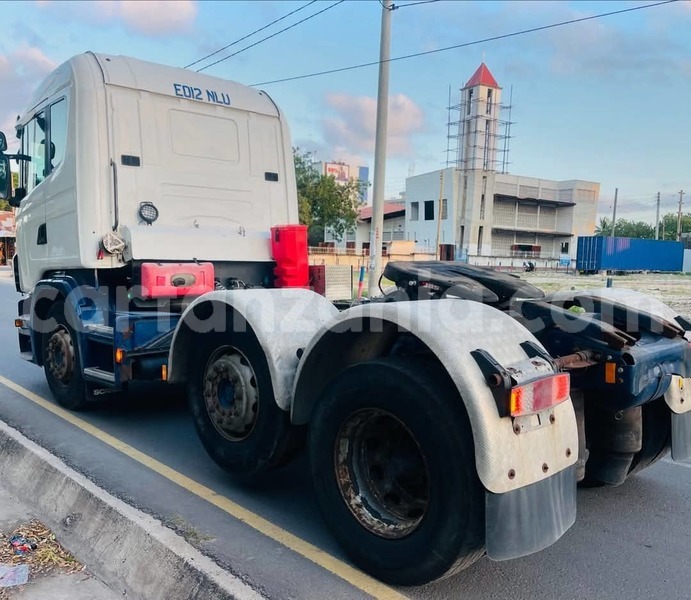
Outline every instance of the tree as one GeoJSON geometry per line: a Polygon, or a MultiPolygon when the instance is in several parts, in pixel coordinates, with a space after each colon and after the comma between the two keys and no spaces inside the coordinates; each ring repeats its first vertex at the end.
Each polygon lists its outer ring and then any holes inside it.
{"type": "Polygon", "coordinates": [[[595,232],[595,236],[610,236],[612,227],[611,226],[611,221],[606,217],[601,217],[599,223],[596,227],[595,232]]]}
{"type": "MultiPolygon", "coordinates": [[[[654,238],[654,227],[648,223],[641,221],[633,221],[625,219],[617,219],[614,231],[616,237],[624,237],[650,239],[654,238]]],[[[595,236],[610,236],[612,233],[612,223],[610,219],[606,217],[602,217],[595,231],[595,236]]]]}
{"type": "Polygon", "coordinates": [[[324,240],[324,232],[328,227],[339,242],[347,232],[355,228],[357,221],[361,190],[368,183],[355,180],[344,183],[337,182],[333,176],[325,176],[318,172],[314,166],[311,153],[302,151],[298,148],[293,148],[293,152],[299,208],[300,223],[308,226],[308,245],[315,245],[324,240]]]}
{"type": "MultiPolygon", "coordinates": [[[[671,212],[666,214],[661,218],[660,227],[660,239],[676,241],[677,237],[678,212],[671,212]]],[[[691,233],[691,213],[682,214],[682,233],[691,233]]]]}

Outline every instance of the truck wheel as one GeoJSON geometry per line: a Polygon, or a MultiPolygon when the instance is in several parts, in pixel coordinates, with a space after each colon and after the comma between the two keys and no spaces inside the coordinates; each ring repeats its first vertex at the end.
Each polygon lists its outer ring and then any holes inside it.
{"type": "Polygon", "coordinates": [[[334,379],[320,397],[311,418],[309,441],[309,453],[317,500],[324,519],[353,562],[378,579],[396,585],[420,585],[452,575],[471,565],[484,554],[484,491],[476,472],[472,432],[461,398],[443,368],[438,363],[417,356],[376,359],[349,367],[334,379]]]}
{"type": "Polygon", "coordinates": [[[283,465],[301,448],[303,430],[291,426],[289,413],[280,409],[275,400],[268,364],[260,345],[251,333],[243,332],[230,335],[217,333],[206,334],[194,340],[197,345],[188,380],[188,401],[197,432],[206,451],[218,465],[234,474],[252,476],[283,465]]]}
{"type": "Polygon", "coordinates": [[[629,477],[651,466],[667,455],[671,447],[671,412],[663,397],[642,406],[642,431],[643,435],[642,448],[634,457],[629,472],[629,477]]]}
{"type": "Polygon", "coordinates": [[[43,360],[45,376],[49,387],[57,403],[66,409],[76,411],[85,409],[88,405],[87,396],[87,388],[81,372],[79,350],[74,330],[68,323],[65,313],[66,308],[64,302],[56,302],[50,308],[47,315],[47,320],[55,319],[56,327],[51,331],[43,334],[43,360]]]}

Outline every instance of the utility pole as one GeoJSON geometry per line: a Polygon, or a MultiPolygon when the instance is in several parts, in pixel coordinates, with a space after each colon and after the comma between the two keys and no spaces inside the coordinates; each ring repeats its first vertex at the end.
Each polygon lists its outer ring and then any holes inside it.
{"type": "Polygon", "coordinates": [[[618,195],[618,188],[615,188],[614,202],[613,207],[612,228],[611,237],[614,237],[615,232],[616,218],[617,201],[618,195]]]}
{"type": "Polygon", "coordinates": [[[382,9],[378,88],[376,122],[373,194],[373,212],[370,239],[370,255],[368,281],[368,295],[370,299],[377,294],[378,286],[382,268],[382,239],[384,204],[386,153],[387,135],[390,43],[391,33],[391,13],[393,9],[393,0],[382,0],[382,9]]]}
{"type": "Polygon", "coordinates": [[[660,192],[657,193],[656,212],[656,219],[655,236],[655,240],[659,239],[660,217],[660,192]]]}
{"type": "Polygon", "coordinates": [[[677,234],[677,241],[681,241],[682,225],[682,213],[683,199],[684,191],[680,189],[679,194],[679,206],[678,211],[677,234]]]}

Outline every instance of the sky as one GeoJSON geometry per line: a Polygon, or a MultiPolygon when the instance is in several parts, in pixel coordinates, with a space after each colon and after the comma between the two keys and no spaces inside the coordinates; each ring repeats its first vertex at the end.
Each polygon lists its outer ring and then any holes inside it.
{"type": "MultiPolygon", "coordinates": [[[[391,198],[405,189],[405,177],[445,166],[449,96],[457,104],[460,90],[483,60],[503,89],[503,103],[513,89],[509,173],[559,180],[578,179],[601,182],[599,216],[610,215],[615,188],[619,190],[617,216],[654,222],[656,192],[661,192],[661,213],[677,210],[680,189],[688,190],[684,206],[691,208],[691,29],[691,1],[681,1],[399,61],[390,64],[388,147],[386,167],[386,195],[391,198]]],[[[378,60],[382,7],[378,0],[269,1],[105,0],[100,2],[40,0],[2,3],[5,36],[0,39],[0,128],[11,136],[13,123],[34,88],[53,68],[76,54],[91,51],[126,55],[181,68],[301,7],[297,13],[196,65],[195,70],[235,52],[241,52],[204,70],[208,74],[265,89],[288,117],[294,145],[314,153],[317,160],[339,160],[373,167],[373,158],[378,70],[376,66],[277,83],[271,81],[378,60]],[[259,40],[323,10],[323,12],[265,41],[259,40]]],[[[655,2],[538,1],[480,2],[445,0],[423,3],[401,0],[392,14],[391,58],[466,43],[596,14],[643,6],[655,2]]]]}

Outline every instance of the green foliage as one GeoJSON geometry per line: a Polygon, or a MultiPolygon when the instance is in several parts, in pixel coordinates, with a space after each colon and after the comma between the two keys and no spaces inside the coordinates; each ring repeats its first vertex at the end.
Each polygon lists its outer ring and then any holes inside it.
{"type": "Polygon", "coordinates": [[[322,175],[313,167],[312,153],[302,151],[298,148],[293,148],[293,152],[299,208],[300,223],[308,226],[309,245],[315,245],[324,240],[324,232],[327,227],[332,230],[336,239],[341,240],[347,231],[351,230],[356,226],[361,189],[368,183],[352,180],[345,184],[337,182],[333,176],[322,175]]]}
{"type": "MultiPolygon", "coordinates": [[[[649,239],[655,239],[655,226],[642,221],[632,221],[624,219],[617,219],[615,230],[615,236],[620,237],[627,237],[649,239]]],[[[676,240],[677,236],[677,227],[678,213],[671,212],[666,214],[661,218],[659,239],[670,240],[676,240]]],[[[595,232],[595,236],[610,236],[612,232],[612,226],[611,219],[602,216],[597,226],[595,232]]],[[[686,233],[691,232],[691,213],[687,213],[682,216],[682,232],[686,233]]]]}
{"type": "MultiPolygon", "coordinates": [[[[671,240],[677,240],[677,233],[678,213],[674,212],[666,213],[661,219],[660,228],[660,239],[671,240]]],[[[682,226],[681,230],[683,233],[687,233],[691,232],[691,213],[682,214],[682,226]]]]}

